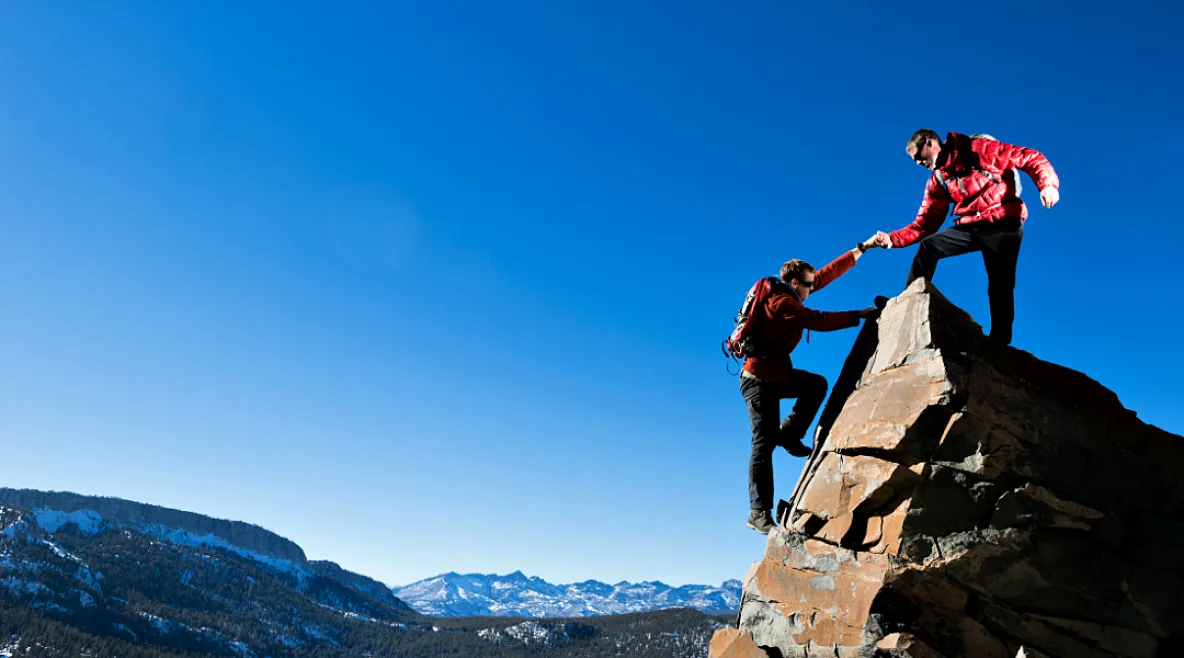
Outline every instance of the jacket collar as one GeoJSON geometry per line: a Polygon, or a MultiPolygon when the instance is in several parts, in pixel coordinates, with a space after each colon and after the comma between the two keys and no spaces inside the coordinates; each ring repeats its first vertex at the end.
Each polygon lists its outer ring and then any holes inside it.
{"type": "Polygon", "coordinates": [[[804,303],[794,288],[789,284],[781,280],[780,282],[787,292],[793,296],[799,303],[804,303]]]}
{"type": "Polygon", "coordinates": [[[971,149],[971,141],[969,137],[960,133],[950,131],[942,146],[942,150],[939,159],[938,170],[952,174],[957,172],[959,168],[959,163],[971,149]]]}

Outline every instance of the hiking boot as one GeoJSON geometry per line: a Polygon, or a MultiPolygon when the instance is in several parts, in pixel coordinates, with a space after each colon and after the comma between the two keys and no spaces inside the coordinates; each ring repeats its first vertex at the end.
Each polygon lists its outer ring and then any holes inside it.
{"type": "Polygon", "coordinates": [[[795,457],[808,457],[812,455],[812,449],[804,444],[801,439],[797,439],[793,440],[787,441],[781,445],[789,454],[795,457]]]}
{"type": "Polygon", "coordinates": [[[809,457],[812,453],[812,449],[804,445],[801,437],[789,438],[786,437],[792,436],[792,416],[785,419],[781,424],[780,429],[782,441],[778,444],[785,449],[791,455],[797,457],[809,457]]]}
{"type": "Polygon", "coordinates": [[[1012,337],[1010,333],[1004,333],[1000,332],[998,333],[992,331],[988,336],[989,339],[997,343],[1005,346],[1010,345],[1012,341],[1012,337]]]}
{"type": "Polygon", "coordinates": [[[757,531],[758,533],[767,535],[769,532],[777,527],[773,519],[769,510],[752,509],[748,518],[747,526],[757,531]]]}

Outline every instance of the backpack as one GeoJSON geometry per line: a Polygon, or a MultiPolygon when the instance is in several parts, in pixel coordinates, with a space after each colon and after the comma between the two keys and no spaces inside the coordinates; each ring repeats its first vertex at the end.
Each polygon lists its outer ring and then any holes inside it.
{"type": "Polygon", "coordinates": [[[790,288],[776,276],[766,276],[755,282],[748,291],[742,305],[734,318],[734,328],[730,335],[721,342],[721,349],[726,356],[733,359],[738,359],[759,354],[761,349],[756,338],[763,315],[759,313],[754,315],[753,311],[763,305],[772,293],[790,288]]]}
{"type": "MultiPolygon", "coordinates": [[[[974,166],[969,171],[981,171],[994,183],[1004,183],[1008,178],[1013,181],[1016,199],[1020,197],[1022,190],[1022,183],[1018,171],[1013,169],[1007,169],[998,174],[980,167],[974,166]]],[[[933,173],[939,184],[948,191],[949,181],[940,169],[933,173]]],[[[999,141],[991,135],[984,133],[977,133],[969,136],[970,140],[979,139],[985,139],[993,141],[999,141]]],[[[957,181],[963,193],[965,193],[965,188],[959,175],[952,180],[957,181]]],[[[952,207],[948,216],[955,216],[952,207]]],[[[994,204],[993,207],[1001,204],[994,204]]]]}

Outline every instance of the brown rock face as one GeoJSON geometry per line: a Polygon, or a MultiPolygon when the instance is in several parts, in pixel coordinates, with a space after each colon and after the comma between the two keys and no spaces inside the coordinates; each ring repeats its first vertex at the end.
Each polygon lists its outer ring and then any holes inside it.
{"type": "Polygon", "coordinates": [[[778,512],[782,528],[769,535],[765,554],[746,575],[738,633],[712,645],[712,657],[759,654],[719,652],[747,636],[768,656],[1010,658],[1023,650],[1026,655],[1073,658],[1184,656],[1184,439],[1141,422],[1110,391],[1084,375],[987,341],[971,318],[922,280],[889,302],[878,322],[865,325],[820,418],[817,446],[791,498],[778,512]]]}
{"type": "Polygon", "coordinates": [[[722,629],[715,633],[710,644],[710,655],[719,658],[768,658],[768,654],[756,646],[749,634],[731,627],[722,629]]]}

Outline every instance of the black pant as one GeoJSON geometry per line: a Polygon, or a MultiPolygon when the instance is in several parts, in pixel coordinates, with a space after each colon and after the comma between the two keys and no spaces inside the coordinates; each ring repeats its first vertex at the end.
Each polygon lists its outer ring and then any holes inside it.
{"type": "Polygon", "coordinates": [[[1016,280],[1016,268],[1023,235],[1023,222],[1015,218],[992,223],[979,223],[963,226],[954,226],[927,237],[921,241],[909,272],[906,287],[917,278],[932,280],[939,260],[977,251],[981,252],[987,274],[991,321],[990,336],[1006,344],[1011,342],[1014,317],[1014,291],[1016,280]]]}
{"type": "Polygon", "coordinates": [[[752,430],[752,447],[749,472],[750,509],[772,510],[774,505],[774,484],[772,458],[775,447],[802,441],[826,395],[829,385],[824,377],[802,370],[795,369],[789,382],[781,384],[740,376],[740,388],[748,409],[752,430]],[[786,423],[785,432],[781,431],[780,399],[798,398],[786,423]]]}

